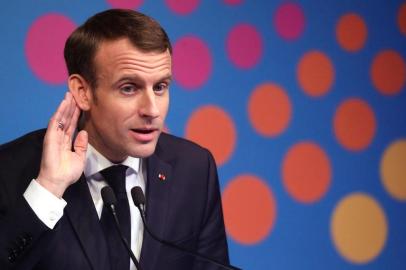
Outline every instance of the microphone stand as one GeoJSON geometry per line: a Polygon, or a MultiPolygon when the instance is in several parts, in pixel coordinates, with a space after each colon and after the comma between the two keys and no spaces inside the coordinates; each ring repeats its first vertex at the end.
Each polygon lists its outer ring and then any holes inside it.
{"type": "Polygon", "coordinates": [[[115,209],[116,198],[114,193],[111,187],[107,186],[103,187],[101,191],[102,199],[105,205],[109,211],[112,215],[115,221],[115,226],[117,230],[119,233],[121,240],[123,243],[129,254],[131,259],[136,267],[137,270],[142,270],[141,266],[140,265],[132,251],[127,241],[124,237],[122,233],[121,229],[119,225],[119,221],[115,209]]]}
{"type": "Polygon", "coordinates": [[[226,265],[213,259],[206,256],[174,244],[165,240],[158,238],[154,233],[150,231],[146,223],[145,213],[141,206],[145,205],[145,197],[141,188],[137,186],[131,190],[131,194],[134,202],[140,213],[144,226],[146,230],[151,236],[155,240],[166,245],[176,249],[203,260],[211,263],[219,267],[230,270],[243,270],[241,269],[230,265],[226,265]]]}

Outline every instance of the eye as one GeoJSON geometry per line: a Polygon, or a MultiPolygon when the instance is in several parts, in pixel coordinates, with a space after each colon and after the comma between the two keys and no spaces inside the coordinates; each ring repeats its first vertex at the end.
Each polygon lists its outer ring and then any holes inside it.
{"type": "Polygon", "coordinates": [[[121,92],[126,95],[130,95],[134,93],[137,89],[135,85],[131,84],[126,84],[122,86],[121,85],[120,90],[121,92]]]}
{"type": "Polygon", "coordinates": [[[154,86],[154,92],[158,94],[159,96],[159,94],[163,94],[164,92],[168,90],[169,86],[169,84],[167,83],[160,83],[154,86]]]}

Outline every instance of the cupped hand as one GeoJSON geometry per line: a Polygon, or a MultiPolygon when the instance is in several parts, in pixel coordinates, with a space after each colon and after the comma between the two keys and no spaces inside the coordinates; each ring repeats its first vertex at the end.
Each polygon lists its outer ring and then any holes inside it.
{"type": "Polygon", "coordinates": [[[74,137],[80,113],[80,110],[75,101],[71,93],[67,92],[64,99],[60,104],[57,110],[50,120],[47,129],[44,139],[43,150],[39,175],[36,179],[38,183],[58,197],[61,198],[66,188],[78,180],[82,174],[85,164],[88,141],[88,136],[86,131],[81,131],[74,137]],[[72,150],[72,143],[74,139],[73,148],[72,150]]]}

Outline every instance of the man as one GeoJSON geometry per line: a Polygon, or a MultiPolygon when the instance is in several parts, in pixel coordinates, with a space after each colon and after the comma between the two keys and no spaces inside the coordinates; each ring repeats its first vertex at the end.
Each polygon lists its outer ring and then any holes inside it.
{"type": "Polygon", "coordinates": [[[128,218],[117,209],[123,231],[143,270],[162,269],[218,269],[188,255],[161,244],[151,238],[143,228],[138,211],[132,202],[130,191],[135,186],[141,186],[146,196],[146,214],[148,227],[160,237],[188,249],[196,251],[221,262],[228,263],[228,254],[216,168],[211,154],[206,150],[188,141],[161,132],[168,109],[171,78],[171,45],[165,32],[156,21],[136,11],[122,10],[109,10],[95,15],[73,32],[65,44],[65,58],[69,73],[68,85],[69,91],[50,120],[46,130],[35,131],[0,147],[0,269],[136,269],[122,245],[114,246],[112,236],[120,237],[109,230],[108,219],[112,220],[103,204],[100,194],[102,187],[115,184],[110,169],[120,168],[123,180],[124,200],[118,201],[126,209],[128,218]]]}

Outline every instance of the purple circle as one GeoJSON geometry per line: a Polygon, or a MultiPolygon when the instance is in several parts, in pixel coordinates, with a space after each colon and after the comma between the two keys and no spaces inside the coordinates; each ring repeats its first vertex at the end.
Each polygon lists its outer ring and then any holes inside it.
{"type": "Polygon", "coordinates": [[[208,79],[212,70],[212,58],[210,50],[203,40],[194,36],[184,36],[176,42],[173,48],[173,71],[175,80],[183,87],[188,90],[195,90],[204,84],[208,79]]]}
{"type": "Polygon", "coordinates": [[[289,41],[298,39],[302,34],[304,30],[305,24],[305,17],[302,8],[298,4],[292,3],[287,3],[281,5],[276,11],[274,19],[274,26],[278,34],[284,39],[289,41]]]}
{"type": "Polygon", "coordinates": [[[226,43],[226,47],[227,53],[232,63],[239,68],[246,69],[251,68],[256,65],[259,61],[262,55],[263,51],[263,43],[262,38],[260,34],[254,26],[247,24],[239,24],[232,29],[228,35],[226,43]]]}
{"type": "Polygon", "coordinates": [[[200,0],[165,0],[165,2],[170,9],[174,12],[181,15],[186,15],[194,11],[198,6],[200,2],[200,0]]]}
{"type": "Polygon", "coordinates": [[[242,3],[242,0],[224,0],[225,3],[229,5],[237,5],[242,3]]]}
{"type": "Polygon", "coordinates": [[[132,9],[137,9],[143,4],[143,0],[106,0],[113,8],[132,9]]]}
{"type": "Polygon", "coordinates": [[[25,43],[25,52],[29,67],[38,78],[50,84],[60,84],[65,82],[67,78],[67,73],[63,56],[63,51],[65,42],[68,37],[76,27],[75,23],[73,22],[67,17],[63,15],[54,13],[49,13],[38,18],[31,26],[28,31],[25,43]]]}

